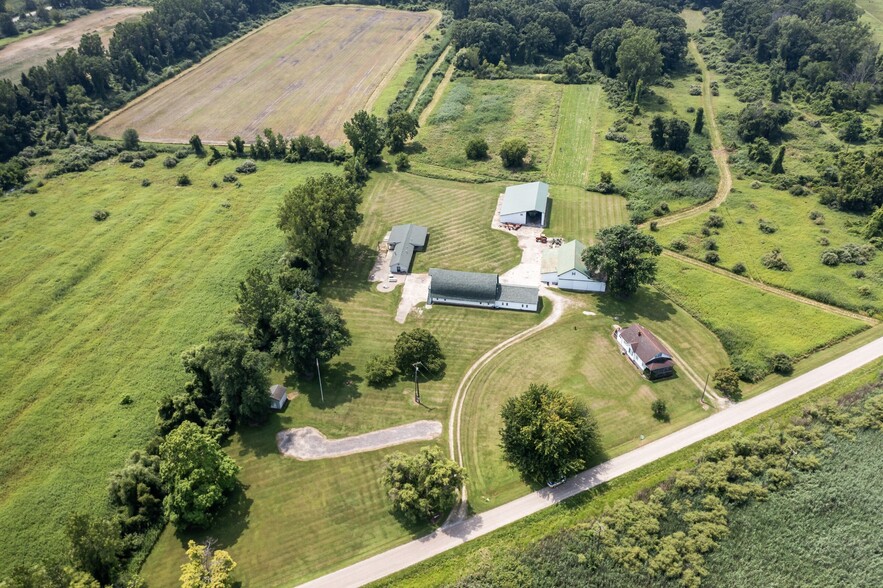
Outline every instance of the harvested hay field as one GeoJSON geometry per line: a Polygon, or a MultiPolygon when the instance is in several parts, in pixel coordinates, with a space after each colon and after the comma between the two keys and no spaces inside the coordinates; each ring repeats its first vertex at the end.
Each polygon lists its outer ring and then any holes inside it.
{"type": "Polygon", "coordinates": [[[41,65],[57,54],[78,46],[82,35],[97,31],[106,45],[112,35],[114,27],[120,22],[139,17],[151,8],[140,6],[108,8],[76,19],[60,27],[51,28],[45,32],[13,42],[0,50],[0,77],[18,82],[21,74],[34,66],[41,65]]]}
{"type": "Polygon", "coordinates": [[[266,127],[290,137],[299,134],[317,135],[334,144],[343,143],[342,125],[358,110],[370,107],[388,80],[423,34],[441,15],[437,12],[411,12],[355,6],[318,6],[295,10],[216,53],[206,60],[140,98],[97,124],[93,133],[119,138],[126,128],[136,128],[142,140],[170,143],[186,143],[192,134],[198,134],[207,143],[221,144],[238,134],[249,142],[266,127]]]}

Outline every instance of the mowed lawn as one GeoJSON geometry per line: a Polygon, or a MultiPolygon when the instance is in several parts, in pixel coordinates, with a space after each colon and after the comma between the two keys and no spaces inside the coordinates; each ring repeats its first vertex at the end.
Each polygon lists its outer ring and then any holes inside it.
{"type": "Polygon", "coordinates": [[[651,329],[701,378],[728,363],[726,353],[714,335],[688,314],[653,289],[644,289],[632,299],[624,302],[605,296],[586,294],[568,294],[573,305],[555,325],[508,349],[478,374],[465,401],[464,420],[464,456],[469,474],[469,498],[473,509],[483,511],[528,493],[531,489],[503,459],[499,446],[500,410],[506,399],[524,391],[530,383],[548,384],[585,401],[598,421],[603,450],[608,459],[712,414],[715,408],[700,405],[701,387],[678,365],[678,377],[657,382],[647,381],[621,352],[611,335],[615,323],[624,326],[637,322],[651,329]],[[656,399],[665,400],[671,417],[670,423],[659,422],[652,417],[651,404],[656,399]]]}
{"type": "Polygon", "coordinates": [[[604,138],[598,136],[598,130],[607,131],[599,123],[600,110],[606,110],[606,99],[600,85],[568,85],[563,89],[557,131],[548,173],[548,181],[558,184],[565,184],[584,187],[588,185],[589,175],[596,146],[604,138]]]}
{"type": "Polygon", "coordinates": [[[879,43],[883,43],[883,0],[856,0],[855,5],[864,11],[861,20],[867,24],[871,29],[875,42],[879,43]]]}
{"type": "Polygon", "coordinates": [[[618,195],[607,195],[587,191],[577,186],[555,185],[550,188],[552,203],[549,228],[545,231],[549,236],[562,237],[567,240],[578,239],[587,245],[594,242],[597,231],[607,226],[628,223],[628,212],[626,208],[626,199],[618,195]]]}
{"type": "Polygon", "coordinates": [[[564,87],[550,82],[534,80],[480,80],[463,77],[455,80],[447,86],[441,99],[431,113],[415,141],[419,144],[411,148],[413,161],[422,165],[458,170],[487,177],[528,181],[547,180],[546,171],[552,156],[552,148],[557,130],[559,107],[564,87]],[[499,154],[500,145],[508,138],[520,138],[527,141],[533,165],[520,170],[508,170],[503,167],[499,154]],[[473,161],[466,158],[465,149],[467,142],[474,137],[484,138],[489,144],[489,157],[485,160],[473,161]]]}
{"type": "MultiPolygon", "coordinates": [[[[378,243],[393,222],[421,222],[431,227],[428,251],[418,254],[415,262],[502,271],[518,261],[515,238],[489,228],[498,190],[392,173],[376,173],[366,189],[363,210],[367,219],[356,235],[357,248],[349,269],[323,287],[323,294],[342,309],[354,342],[323,371],[324,403],[316,379],[303,380],[289,379],[287,384],[301,394],[282,413],[261,429],[244,431],[236,435],[229,449],[243,469],[240,477],[247,487],[232,509],[217,525],[194,537],[216,536],[239,564],[235,576],[247,586],[289,586],[392,547],[426,531],[425,527],[405,527],[389,511],[388,501],[378,480],[384,456],[389,450],[315,462],[300,462],[277,454],[275,432],[288,427],[313,426],[334,439],[422,419],[438,420],[446,425],[450,401],[464,372],[477,358],[500,341],[538,323],[545,314],[507,312],[439,306],[410,317],[404,326],[393,321],[400,292],[381,293],[367,279],[378,243]],[[438,337],[448,360],[443,377],[421,381],[422,408],[413,404],[413,384],[406,379],[378,391],[364,381],[365,365],[372,355],[390,353],[398,333],[417,327],[427,328],[438,337]],[[480,248],[463,248],[465,236],[490,242],[480,248]]],[[[147,562],[143,572],[153,586],[176,586],[188,535],[178,535],[168,527],[147,562]]],[[[404,448],[410,451],[428,443],[417,443],[404,448]]]]}
{"type": "Polygon", "coordinates": [[[148,93],[97,124],[92,133],[118,138],[127,127],[137,129],[142,139],[163,142],[186,142],[192,134],[198,134],[205,142],[224,143],[238,134],[249,142],[266,127],[289,137],[300,134],[317,135],[334,144],[343,143],[342,125],[358,110],[369,109],[402,59],[419,41],[422,35],[439,17],[437,12],[413,12],[354,6],[318,6],[297,9],[222,49],[169,82],[148,93]]]}
{"type": "Polygon", "coordinates": [[[686,309],[710,328],[720,337],[732,358],[740,356],[750,361],[762,364],[775,353],[782,352],[796,358],[802,357],[822,347],[865,329],[868,325],[858,320],[842,316],[777,295],[763,291],[728,277],[663,256],[659,261],[657,280],[662,290],[675,302],[686,309]]]}
{"type": "Polygon", "coordinates": [[[340,170],[329,165],[261,163],[257,174],[243,178],[240,190],[220,179],[237,165],[226,160],[211,168],[191,155],[171,171],[163,168],[161,155],[139,170],[117,163],[98,164],[92,171],[52,179],[36,194],[0,198],[0,393],[0,534],[11,539],[0,542],[0,576],[16,564],[64,551],[63,526],[68,515],[78,511],[101,513],[105,510],[108,472],[121,466],[130,451],[141,448],[152,434],[157,400],[164,394],[178,392],[186,381],[179,359],[181,351],[202,341],[232,315],[236,285],[251,267],[273,264],[283,250],[283,237],[274,224],[283,193],[310,174],[340,170]],[[188,173],[194,185],[176,188],[175,179],[181,173],[188,173]],[[91,217],[96,208],[110,211],[110,217],[100,224],[91,217]],[[126,394],[135,401],[127,407],[119,403],[126,394]],[[152,186],[141,187],[142,178],[151,178],[152,186]],[[214,180],[223,186],[217,190],[209,186],[214,180]]]}
{"type": "Polygon", "coordinates": [[[151,9],[145,6],[119,6],[105,9],[82,16],[60,27],[52,27],[43,32],[17,40],[4,46],[0,54],[0,78],[8,79],[17,84],[20,80],[20,75],[34,66],[44,65],[47,60],[78,46],[82,35],[95,32],[99,33],[106,46],[113,33],[114,27],[120,22],[137,18],[151,9]]]}

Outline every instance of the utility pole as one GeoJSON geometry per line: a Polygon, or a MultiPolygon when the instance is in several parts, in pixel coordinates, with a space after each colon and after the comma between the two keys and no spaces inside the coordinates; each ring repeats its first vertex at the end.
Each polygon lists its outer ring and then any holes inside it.
{"type": "Polygon", "coordinates": [[[419,382],[418,378],[419,372],[419,367],[423,365],[422,362],[417,362],[413,364],[415,369],[414,378],[414,384],[415,388],[414,397],[414,402],[419,405],[421,402],[419,387],[419,382]]]}
{"type": "Polygon", "coordinates": [[[316,358],[316,364],[319,382],[320,390],[321,401],[324,405],[324,394],[321,377],[321,373],[318,358],[316,358]]]}

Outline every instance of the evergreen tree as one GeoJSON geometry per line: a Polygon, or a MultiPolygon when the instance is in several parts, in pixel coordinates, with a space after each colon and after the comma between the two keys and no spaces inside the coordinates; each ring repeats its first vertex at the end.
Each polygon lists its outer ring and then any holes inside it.
{"type": "Polygon", "coordinates": [[[697,134],[701,134],[703,130],[704,126],[704,109],[700,106],[697,110],[693,130],[693,132],[697,134]]]}
{"type": "Polygon", "coordinates": [[[781,146],[777,155],[777,156],[770,169],[771,173],[776,174],[784,174],[783,162],[785,154],[785,146],[781,146]]]}

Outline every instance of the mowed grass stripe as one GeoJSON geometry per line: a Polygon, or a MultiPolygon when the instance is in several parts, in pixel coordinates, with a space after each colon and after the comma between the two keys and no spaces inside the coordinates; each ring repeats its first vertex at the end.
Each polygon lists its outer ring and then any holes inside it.
{"type": "Polygon", "coordinates": [[[0,532],[18,539],[0,546],[0,574],[13,562],[26,561],[35,549],[49,557],[63,549],[62,524],[71,511],[102,512],[107,474],[121,465],[126,453],[142,446],[151,434],[158,396],[178,391],[186,379],[178,357],[183,349],[200,342],[222,323],[235,304],[233,296],[237,280],[253,265],[272,262],[282,250],[283,238],[275,227],[276,211],[285,189],[307,174],[336,170],[332,166],[265,163],[258,174],[244,179],[241,190],[227,184],[215,191],[208,186],[236,166],[231,160],[208,169],[204,160],[190,158],[173,170],[165,170],[157,158],[138,171],[114,163],[102,164],[89,173],[50,180],[35,197],[2,200],[0,210],[0,257],[3,276],[11,276],[16,285],[4,292],[0,319],[5,336],[0,344],[0,372],[5,393],[0,398],[0,532]],[[98,207],[112,211],[109,220],[97,224],[90,215],[98,207]],[[186,172],[195,184],[189,188],[174,188],[175,177],[186,172]],[[135,403],[125,408],[118,403],[128,393],[135,403]],[[142,176],[154,179],[151,188],[140,187],[142,176]],[[27,217],[29,208],[39,211],[37,217],[27,217]],[[40,252],[54,252],[41,262],[40,252]],[[232,204],[228,211],[220,206],[225,200],[232,204]],[[63,291],[63,296],[52,298],[53,290],[63,291]]]}
{"type": "Polygon", "coordinates": [[[317,6],[297,9],[223,49],[178,77],[155,89],[97,124],[93,132],[118,138],[127,127],[137,128],[143,140],[185,143],[194,132],[208,143],[224,143],[236,134],[249,141],[268,126],[286,136],[302,134],[318,135],[335,144],[343,142],[342,124],[358,110],[366,108],[400,62],[400,56],[418,42],[422,33],[440,17],[436,11],[413,12],[351,6],[317,6]]]}
{"type": "Polygon", "coordinates": [[[568,239],[578,239],[587,244],[594,242],[594,237],[598,229],[627,222],[628,214],[625,205],[625,198],[615,195],[605,195],[587,191],[576,186],[553,185],[550,189],[550,194],[553,200],[550,225],[547,231],[549,235],[568,239]]]}
{"type": "Polygon", "coordinates": [[[597,85],[584,85],[572,86],[565,86],[562,96],[554,148],[549,169],[549,181],[554,183],[584,186],[588,184],[593,152],[593,144],[597,137],[596,121],[598,117],[597,111],[600,106],[601,88],[597,85]]]}

